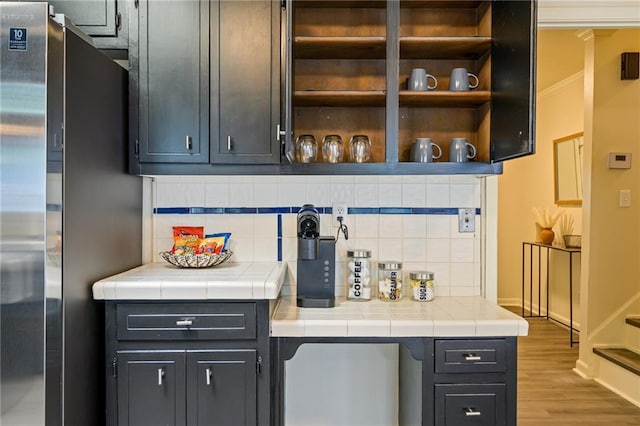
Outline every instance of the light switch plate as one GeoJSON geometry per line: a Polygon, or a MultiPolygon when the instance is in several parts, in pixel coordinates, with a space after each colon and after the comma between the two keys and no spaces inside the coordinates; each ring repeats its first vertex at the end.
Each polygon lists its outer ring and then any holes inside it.
{"type": "Polygon", "coordinates": [[[631,207],[631,190],[620,190],[619,193],[619,207],[631,207]]]}
{"type": "Polygon", "coordinates": [[[458,208],[459,232],[462,233],[468,233],[475,232],[475,209],[471,208],[458,208]]]}

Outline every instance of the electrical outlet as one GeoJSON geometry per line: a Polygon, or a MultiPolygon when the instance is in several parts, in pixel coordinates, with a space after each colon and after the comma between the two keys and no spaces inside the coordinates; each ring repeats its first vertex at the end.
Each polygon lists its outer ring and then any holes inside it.
{"type": "Polygon", "coordinates": [[[462,208],[458,209],[459,231],[461,233],[466,233],[475,232],[475,209],[471,208],[462,208]]]}
{"type": "Polygon", "coordinates": [[[340,225],[337,218],[340,216],[343,218],[342,223],[345,224],[347,223],[348,213],[348,209],[347,205],[343,204],[333,204],[332,208],[333,216],[334,226],[338,226],[340,225]]]}

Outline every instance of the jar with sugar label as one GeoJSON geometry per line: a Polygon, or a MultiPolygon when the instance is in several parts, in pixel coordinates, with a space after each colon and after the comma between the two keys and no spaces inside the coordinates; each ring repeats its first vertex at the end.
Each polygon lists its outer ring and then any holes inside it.
{"type": "Polygon", "coordinates": [[[402,297],[402,263],[393,261],[378,262],[378,296],[380,300],[392,302],[399,301],[402,297]]]}
{"type": "Polygon", "coordinates": [[[434,273],[427,271],[415,271],[409,273],[410,282],[411,286],[410,291],[410,296],[413,301],[429,301],[433,300],[435,296],[434,289],[434,273]]]}
{"type": "Polygon", "coordinates": [[[369,258],[371,257],[371,252],[368,250],[353,249],[347,251],[348,263],[347,267],[348,273],[347,281],[348,283],[348,300],[367,301],[371,299],[371,271],[369,258]]]}

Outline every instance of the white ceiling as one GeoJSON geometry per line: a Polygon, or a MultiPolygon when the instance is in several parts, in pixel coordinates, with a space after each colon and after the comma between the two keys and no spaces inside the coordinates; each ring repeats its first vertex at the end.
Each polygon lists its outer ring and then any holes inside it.
{"type": "Polygon", "coordinates": [[[579,31],[575,29],[565,29],[561,30],[551,29],[538,29],[537,40],[537,91],[539,92],[570,76],[584,70],[584,41],[577,36],[579,31]]]}

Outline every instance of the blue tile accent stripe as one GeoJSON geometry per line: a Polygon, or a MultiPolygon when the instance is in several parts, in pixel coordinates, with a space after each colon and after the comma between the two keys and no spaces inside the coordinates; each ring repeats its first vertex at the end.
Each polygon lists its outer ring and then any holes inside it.
{"type": "MultiPolygon", "coordinates": [[[[282,214],[296,214],[301,207],[292,206],[290,207],[228,207],[222,208],[218,207],[214,208],[194,207],[160,207],[152,209],[154,214],[261,214],[277,214],[280,219],[282,214]]],[[[383,214],[406,215],[458,215],[458,208],[425,207],[351,207],[348,210],[348,214],[383,214]]],[[[332,207],[315,207],[320,214],[332,214],[332,207]]],[[[477,215],[481,214],[481,209],[476,207],[475,212],[477,215]]]]}

